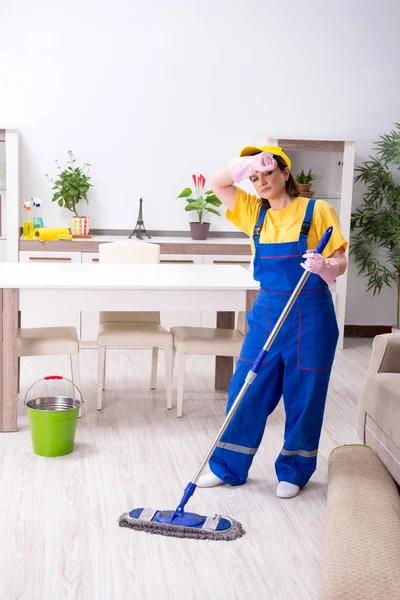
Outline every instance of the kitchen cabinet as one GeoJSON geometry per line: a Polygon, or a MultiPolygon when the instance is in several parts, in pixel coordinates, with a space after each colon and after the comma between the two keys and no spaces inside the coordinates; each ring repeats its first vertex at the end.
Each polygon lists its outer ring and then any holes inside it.
{"type": "Polygon", "coordinates": [[[0,125],[0,261],[8,261],[13,262],[18,261],[19,217],[20,206],[19,191],[19,135],[17,129],[2,128],[0,125]]]}

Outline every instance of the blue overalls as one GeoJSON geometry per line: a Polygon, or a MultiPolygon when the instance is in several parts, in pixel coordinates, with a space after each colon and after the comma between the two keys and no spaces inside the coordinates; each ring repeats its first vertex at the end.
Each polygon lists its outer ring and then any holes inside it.
{"type": "MultiPolygon", "coordinates": [[[[275,464],[278,480],[292,483],[301,487],[306,484],[316,468],[317,453],[331,369],[333,363],[338,336],[338,329],[331,294],[327,285],[317,274],[311,274],[275,340],[255,380],[249,388],[210,460],[211,471],[226,483],[237,486],[246,482],[249,469],[262,439],[267,419],[274,410],[283,394],[286,416],[284,444],[275,464]]],[[[260,282],[261,288],[253,307],[247,316],[248,330],[229,389],[227,409],[228,412],[244,382],[249,369],[265,342],[304,271],[300,264],[303,260],[302,256],[307,250],[307,235],[311,225],[315,200],[309,200],[298,241],[292,242],[261,244],[258,239],[267,213],[267,208],[261,208],[253,237],[255,247],[254,268],[254,278],[260,282]]]]}

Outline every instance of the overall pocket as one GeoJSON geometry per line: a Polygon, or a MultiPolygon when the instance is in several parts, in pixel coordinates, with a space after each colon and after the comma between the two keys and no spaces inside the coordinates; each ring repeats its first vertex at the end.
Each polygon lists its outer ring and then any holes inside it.
{"type": "Polygon", "coordinates": [[[256,359],[262,348],[270,332],[270,317],[268,307],[268,305],[255,302],[252,308],[247,315],[246,318],[248,325],[248,330],[243,343],[239,360],[252,363],[256,359]]]}
{"type": "Polygon", "coordinates": [[[338,337],[339,333],[334,308],[332,303],[321,303],[320,305],[308,306],[300,306],[298,309],[298,316],[297,365],[300,369],[314,371],[330,370],[333,364],[338,337]]]}

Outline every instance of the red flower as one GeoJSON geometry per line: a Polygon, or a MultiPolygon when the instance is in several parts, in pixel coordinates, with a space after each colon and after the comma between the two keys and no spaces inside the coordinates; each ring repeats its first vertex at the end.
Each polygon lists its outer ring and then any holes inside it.
{"type": "Polygon", "coordinates": [[[195,174],[193,174],[192,177],[193,180],[196,187],[197,187],[197,178],[195,174]]]}

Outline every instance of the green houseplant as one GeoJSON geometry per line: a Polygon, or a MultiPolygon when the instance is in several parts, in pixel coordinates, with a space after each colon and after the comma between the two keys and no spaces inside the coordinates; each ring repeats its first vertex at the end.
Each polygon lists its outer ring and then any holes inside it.
{"type": "Polygon", "coordinates": [[[90,163],[84,163],[83,167],[76,166],[76,161],[71,150],[68,153],[67,166],[63,169],[60,165],[58,160],[55,161],[58,169],[58,173],[55,179],[46,174],[47,179],[53,184],[52,188],[53,192],[52,202],[57,202],[59,206],[65,208],[75,215],[71,220],[71,227],[72,233],[76,235],[89,233],[90,227],[90,217],[83,217],[78,214],[78,203],[83,199],[88,203],[87,193],[92,186],[89,175],[90,167],[90,163]]]}
{"type": "Polygon", "coordinates": [[[367,278],[367,289],[379,294],[384,286],[397,285],[397,309],[396,328],[400,329],[400,189],[399,178],[394,176],[394,170],[400,170],[400,124],[395,124],[395,128],[387,135],[380,136],[379,141],[374,144],[376,148],[376,156],[368,160],[356,169],[357,174],[355,181],[361,181],[367,187],[363,197],[364,202],[352,215],[351,223],[352,239],[352,246],[350,252],[359,268],[359,274],[364,273],[367,278]]]}
{"type": "Polygon", "coordinates": [[[295,178],[299,188],[299,192],[303,194],[306,194],[310,192],[311,184],[311,183],[315,178],[314,174],[312,173],[311,168],[307,174],[306,174],[303,169],[300,173],[297,174],[295,178]]]}
{"type": "Polygon", "coordinates": [[[193,192],[191,188],[187,187],[176,198],[184,198],[186,202],[185,210],[188,212],[194,212],[197,216],[197,221],[190,222],[191,235],[193,240],[203,240],[207,239],[210,223],[203,220],[209,212],[220,216],[220,213],[217,209],[222,203],[215,195],[212,190],[204,191],[206,179],[200,174],[199,176],[191,175],[195,186],[196,197],[193,197],[193,192]]]}

